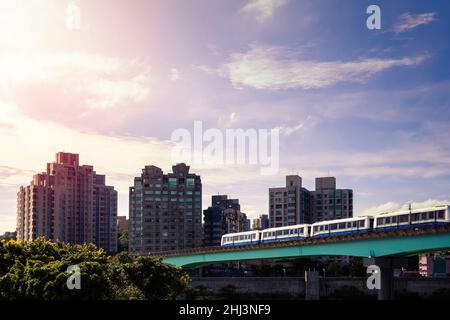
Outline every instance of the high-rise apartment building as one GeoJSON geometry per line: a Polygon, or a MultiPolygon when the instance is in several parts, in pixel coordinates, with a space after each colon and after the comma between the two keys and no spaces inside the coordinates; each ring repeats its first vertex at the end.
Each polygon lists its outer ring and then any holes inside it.
{"type": "Polygon", "coordinates": [[[269,228],[270,224],[269,215],[265,214],[261,214],[257,219],[256,217],[253,221],[252,229],[255,230],[261,230],[269,228]]]}
{"type": "Polygon", "coordinates": [[[41,236],[51,240],[58,240],[71,243],[93,243],[111,253],[117,252],[117,193],[114,188],[105,185],[105,176],[96,174],[92,166],[86,165],[79,166],[79,155],[61,152],[56,154],[56,162],[48,163],[46,172],[35,175],[30,185],[20,187],[17,197],[17,240],[33,240],[41,236]]]}
{"type": "Polygon", "coordinates": [[[314,200],[314,206],[312,219],[314,222],[319,221],[339,219],[344,218],[348,218],[353,216],[353,191],[350,189],[336,189],[336,177],[322,177],[320,178],[316,178],[315,183],[315,191],[311,191],[314,200]]]}
{"type": "Polygon", "coordinates": [[[164,174],[160,168],[151,165],[144,168],[140,177],[134,178],[134,185],[130,187],[129,220],[129,252],[143,253],[201,247],[203,237],[201,217],[202,213],[201,201],[202,197],[202,185],[200,176],[189,172],[190,167],[182,163],[172,167],[172,173],[164,174]]]}
{"type": "Polygon", "coordinates": [[[308,190],[302,187],[302,177],[295,175],[286,176],[286,186],[278,188],[269,188],[269,211],[270,227],[276,227],[307,223],[310,223],[311,219],[311,210],[312,202],[311,195],[308,190]]]}
{"type": "Polygon", "coordinates": [[[248,221],[246,214],[240,211],[239,199],[228,199],[228,195],[217,195],[212,197],[211,206],[204,210],[204,235],[203,246],[220,246],[221,242],[221,238],[223,234],[240,232],[249,230],[248,221]]]}
{"type": "Polygon", "coordinates": [[[307,223],[313,223],[319,221],[344,218],[353,217],[353,193],[351,189],[336,189],[336,181],[335,177],[316,178],[316,191],[310,191],[302,186],[302,178],[297,175],[286,176],[286,186],[279,188],[269,188],[269,218],[271,227],[277,227],[307,223]]]}

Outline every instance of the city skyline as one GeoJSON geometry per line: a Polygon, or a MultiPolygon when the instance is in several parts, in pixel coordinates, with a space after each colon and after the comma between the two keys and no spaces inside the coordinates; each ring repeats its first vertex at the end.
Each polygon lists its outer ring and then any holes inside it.
{"type": "Polygon", "coordinates": [[[118,215],[128,215],[128,189],[137,173],[144,165],[155,165],[166,171],[174,164],[170,156],[172,131],[181,128],[192,128],[194,121],[200,120],[210,129],[244,128],[280,129],[280,170],[276,175],[261,176],[257,165],[225,165],[221,168],[187,163],[203,180],[203,208],[207,208],[212,194],[230,194],[239,198],[244,212],[251,218],[268,213],[267,189],[279,186],[286,175],[302,175],[306,189],[313,189],[315,177],[333,176],[338,178],[340,187],[354,189],[354,215],[395,208],[410,200],[420,203],[429,199],[448,202],[450,186],[450,99],[449,4],[445,2],[378,1],[382,14],[382,30],[367,30],[366,25],[368,1],[350,1],[344,10],[334,2],[271,0],[225,1],[213,3],[209,1],[136,1],[129,3],[118,1],[35,1],[18,0],[0,3],[0,27],[0,146],[3,151],[0,160],[0,233],[14,230],[16,223],[16,193],[56,152],[65,151],[80,154],[83,163],[89,163],[108,177],[108,183],[118,190],[118,215]],[[80,8],[80,25],[67,28],[66,9],[72,3],[80,8]]]}

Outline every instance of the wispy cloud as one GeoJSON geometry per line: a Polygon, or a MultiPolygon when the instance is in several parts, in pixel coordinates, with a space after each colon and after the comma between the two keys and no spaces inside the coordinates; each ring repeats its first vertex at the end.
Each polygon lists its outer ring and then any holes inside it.
{"type": "Polygon", "coordinates": [[[230,62],[221,69],[221,74],[229,79],[235,88],[248,87],[258,89],[280,90],[291,89],[312,89],[328,87],[337,83],[346,81],[357,82],[363,81],[373,75],[389,68],[401,66],[413,66],[422,63],[426,57],[422,56],[386,59],[362,59],[350,61],[327,61],[303,60],[296,57],[296,53],[284,47],[271,46],[257,43],[251,43],[247,52],[243,53],[233,53],[230,58],[230,62]]]}
{"type": "Polygon", "coordinates": [[[179,69],[173,68],[170,70],[169,79],[172,81],[176,81],[180,79],[180,74],[178,70],[179,69]]]}
{"type": "Polygon", "coordinates": [[[432,13],[412,14],[408,12],[400,15],[394,27],[395,33],[402,33],[415,28],[421,25],[429,24],[437,20],[436,13],[432,13]]]}
{"type": "Polygon", "coordinates": [[[429,199],[422,202],[410,202],[402,204],[393,201],[378,205],[367,209],[363,211],[363,215],[374,215],[384,213],[393,212],[399,210],[404,210],[408,209],[410,204],[412,209],[426,208],[429,207],[443,205],[450,205],[450,200],[441,200],[429,199]]]}
{"type": "Polygon", "coordinates": [[[281,134],[285,136],[289,136],[296,132],[301,130],[305,130],[309,129],[313,127],[317,124],[319,120],[312,116],[308,116],[305,120],[299,122],[293,126],[281,126],[277,128],[279,129],[281,134]]]}
{"type": "Polygon", "coordinates": [[[81,52],[71,53],[30,53],[21,54],[13,53],[6,53],[0,56],[0,88],[5,96],[16,97],[20,102],[43,103],[36,110],[42,111],[42,105],[49,105],[53,108],[62,102],[57,98],[63,98],[65,105],[73,105],[78,108],[101,109],[108,109],[143,101],[149,96],[151,84],[150,67],[138,59],[128,60],[81,52]],[[27,101],[26,96],[33,96],[31,93],[35,93],[33,101],[27,101]],[[35,101],[37,95],[45,101],[35,101]]]}
{"type": "Polygon", "coordinates": [[[260,23],[263,23],[271,19],[276,11],[278,9],[286,4],[287,4],[288,0],[249,0],[247,4],[242,8],[241,7],[240,13],[249,14],[255,17],[256,21],[260,23]]]}

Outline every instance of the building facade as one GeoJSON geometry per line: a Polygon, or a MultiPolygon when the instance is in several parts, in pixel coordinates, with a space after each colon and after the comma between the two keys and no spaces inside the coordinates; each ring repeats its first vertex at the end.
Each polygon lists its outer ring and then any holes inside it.
{"type": "Polygon", "coordinates": [[[240,211],[239,199],[228,199],[228,195],[217,195],[212,197],[211,206],[203,212],[204,216],[204,235],[203,244],[205,247],[214,246],[221,246],[221,238],[223,234],[240,232],[249,230],[248,221],[246,214],[240,211]]]}
{"type": "Polygon", "coordinates": [[[127,232],[128,230],[128,220],[126,216],[118,216],[117,219],[118,232],[120,233],[123,232],[127,232]]]}
{"type": "Polygon", "coordinates": [[[35,175],[30,185],[21,187],[17,195],[17,240],[33,240],[41,236],[51,240],[58,240],[70,243],[93,243],[102,248],[109,253],[117,252],[117,193],[114,188],[105,185],[105,176],[96,174],[92,166],[85,165],[79,166],[79,155],[61,152],[56,154],[56,162],[48,163],[46,172],[35,175]]]}
{"type": "Polygon", "coordinates": [[[190,167],[183,163],[172,167],[172,173],[164,174],[162,170],[155,166],[146,166],[142,171],[141,176],[134,179],[134,185],[130,188],[129,201],[129,252],[144,253],[201,247],[203,235],[201,219],[202,211],[201,203],[202,191],[202,185],[200,176],[189,172],[190,167]]]}
{"type": "Polygon", "coordinates": [[[310,191],[302,186],[302,178],[297,175],[286,176],[286,186],[278,188],[269,188],[269,217],[270,227],[277,227],[316,222],[320,221],[352,217],[353,215],[353,193],[351,189],[336,189],[336,181],[335,177],[316,178],[316,191],[310,191]]]}
{"type": "Polygon", "coordinates": [[[260,215],[257,219],[256,217],[253,221],[252,229],[255,230],[261,230],[269,228],[270,224],[269,216],[266,214],[262,214],[264,215],[260,215]]]}
{"type": "Polygon", "coordinates": [[[314,204],[312,212],[312,222],[348,218],[353,216],[353,191],[350,189],[336,189],[336,177],[323,177],[321,178],[316,178],[315,183],[315,191],[311,191],[313,198],[314,204]]]}

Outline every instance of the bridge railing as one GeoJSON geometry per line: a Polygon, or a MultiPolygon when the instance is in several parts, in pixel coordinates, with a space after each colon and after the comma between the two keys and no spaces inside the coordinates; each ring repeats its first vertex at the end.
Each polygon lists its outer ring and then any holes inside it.
{"type": "Polygon", "coordinates": [[[207,247],[202,247],[189,249],[165,251],[153,252],[149,252],[147,255],[161,258],[175,256],[183,256],[196,255],[219,252],[233,252],[247,250],[253,250],[277,247],[288,247],[306,245],[310,245],[341,242],[370,239],[393,238],[399,237],[420,235],[450,232],[450,225],[443,226],[434,226],[418,228],[404,229],[398,229],[386,231],[375,231],[375,230],[365,233],[359,233],[340,235],[333,235],[315,238],[307,238],[296,240],[254,244],[250,245],[233,246],[221,247],[223,246],[207,247]]]}

